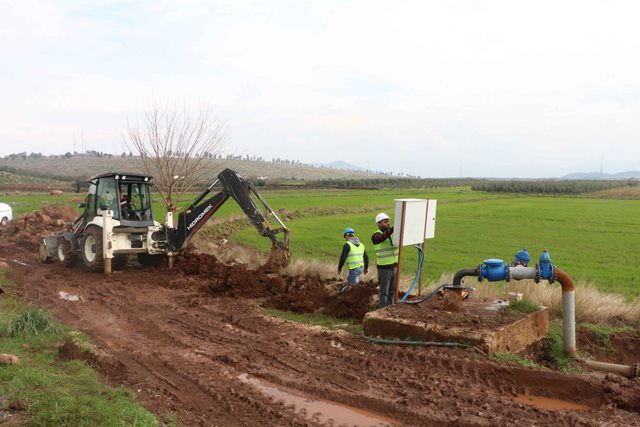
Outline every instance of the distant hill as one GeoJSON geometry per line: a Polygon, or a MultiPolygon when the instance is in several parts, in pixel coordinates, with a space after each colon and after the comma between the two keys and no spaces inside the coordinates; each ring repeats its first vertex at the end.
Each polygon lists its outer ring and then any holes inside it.
{"type": "Polygon", "coordinates": [[[341,170],[356,171],[364,172],[367,169],[342,161],[335,161],[333,162],[324,164],[318,163],[314,163],[311,165],[318,167],[325,168],[329,168],[341,170]]]}
{"type": "Polygon", "coordinates": [[[629,179],[636,178],[640,179],[640,171],[627,171],[614,174],[603,173],[599,172],[579,173],[574,173],[566,175],[560,178],[564,180],[624,180],[629,179]]]}
{"type": "Polygon", "coordinates": [[[6,171],[0,170],[0,191],[13,190],[36,190],[65,188],[69,187],[69,183],[52,178],[20,174],[16,174],[6,171]]]}
{"type": "MultiPolygon", "coordinates": [[[[101,156],[76,154],[70,157],[62,155],[31,158],[0,158],[0,167],[17,174],[36,175],[40,177],[51,177],[58,180],[83,181],[96,174],[109,171],[141,172],[139,158],[126,156],[101,156]]],[[[208,159],[212,180],[225,168],[233,169],[243,176],[248,177],[261,177],[267,180],[296,180],[347,179],[380,178],[389,178],[389,175],[358,170],[343,169],[328,165],[320,167],[305,164],[233,159],[208,159]]]]}

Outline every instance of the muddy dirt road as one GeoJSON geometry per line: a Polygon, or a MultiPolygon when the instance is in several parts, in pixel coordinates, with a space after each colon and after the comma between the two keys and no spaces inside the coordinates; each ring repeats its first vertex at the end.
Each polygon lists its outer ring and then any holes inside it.
{"type": "Polygon", "coordinates": [[[80,264],[70,270],[55,264],[36,264],[33,249],[6,241],[0,243],[0,258],[10,264],[20,297],[51,310],[61,321],[90,335],[98,347],[97,358],[101,372],[111,384],[124,385],[136,390],[142,403],[161,417],[174,411],[183,426],[417,425],[495,426],[500,425],[574,426],[579,425],[640,425],[640,381],[593,373],[579,376],[496,364],[472,349],[412,348],[376,345],[356,336],[301,325],[263,315],[251,289],[272,277],[274,293],[287,280],[250,272],[241,267],[197,268],[208,260],[201,256],[196,264],[170,272],[143,269],[135,264],[110,276],[86,272],[80,264]],[[60,291],[79,296],[78,302],[60,299],[60,291]]]}

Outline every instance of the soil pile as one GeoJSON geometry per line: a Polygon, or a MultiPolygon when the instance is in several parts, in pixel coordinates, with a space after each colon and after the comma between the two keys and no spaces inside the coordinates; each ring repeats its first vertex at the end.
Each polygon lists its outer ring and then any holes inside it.
{"type": "Polygon", "coordinates": [[[198,286],[201,291],[211,296],[228,296],[238,298],[268,298],[264,306],[299,313],[321,313],[340,318],[351,318],[360,322],[371,305],[371,298],[376,292],[375,285],[371,282],[348,287],[341,292],[335,292],[332,282],[325,281],[317,277],[299,277],[269,273],[262,269],[250,270],[242,265],[223,265],[213,255],[198,253],[183,253],[175,258],[172,281],[165,281],[165,286],[173,288],[198,286]]]}
{"type": "Polygon", "coordinates": [[[0,230],[0,235],[10,241],[22,244],[32,249],[37,248],[41,236],[55,234],[63,232],[67,223],[72,221],[78,216],[78,212],[72,207],[68,206],[59,207],[53,206],[47,206],[41,210],[25,214],[17,217],[0,230]]]}

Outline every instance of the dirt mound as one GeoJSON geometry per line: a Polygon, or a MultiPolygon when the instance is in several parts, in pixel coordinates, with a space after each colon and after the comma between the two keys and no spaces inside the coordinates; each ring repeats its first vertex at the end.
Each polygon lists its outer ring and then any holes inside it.
{"type": "Polygon", "coordinates": [[[199,282],[200,291],[213,296],[227,296],[239,298],[269,298],[264,306],[299,313],[321,313],[340,318],[351,318],[360,322],[371,305],[371,298],[376,292],[374,283],[364,283],[347,289],[341,293],[331,292],[327,282],[317,277],[298,277],[269,273],[262,269],[250,270],[242,265],[224,265],[210,254],[184,253],[176,257],[174,263],[173,278],[164,285],[173,288],[188,288],[199,282]]]}
{"type": "Polygon", "coordinates": [[[41,210],[21,215],[8,223],[7,226],[0,230],[0,235],[10,241],[22,244],[32,249],[37,248],[41,236],[60,233],[64,230],[65,224],[72,221],[78,216],[78,212],[73,208],[69,206],[60,207],[52,206],[46,206],[41,210]]]}
{"type": "Polygon", "coordinates": [[[219,261],[215,256],[208,254],[197,253],[185,251],[181,253],[174,258],[173,271],[174,274],[213,276],[218,276],[223,272],[226,266],[219,261]]]}
{"type": "Polygon", "coordinates": [[[359,322],[363,321],[364,316],[372,306],[373,297],[377,292],[376,284],[372,282],[363,282],[357,285],[345,288],[343,292],[332,296],[327,302],[323,313],[338,318],[351,318],[359,322]]]}
{"type": "Polygon", "coordinates": [[[286,292],[273,295],[264,306],[299,313],[314,313],[320,311],[326,304],[329,297],[328,293],[323,283],[319,279],[302,278],[282,277],[286,284],[286,292]]]}

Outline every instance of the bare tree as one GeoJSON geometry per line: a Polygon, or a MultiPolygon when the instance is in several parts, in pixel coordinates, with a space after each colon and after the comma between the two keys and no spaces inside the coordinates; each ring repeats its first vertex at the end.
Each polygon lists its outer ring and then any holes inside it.
{"type": "Polygon", "coordinates": [[[154,177],[154,186],[162,198],[169,212],[174,212],[183,195],[188,192],[198,183],[202,182],[211,175],[209,158],[222,152],[226,135],[226,124],[212,115],[208,108],[194,112],[185,106],[179,110],[171,111],[167,108],[163,109],[155,104],[145,111],[141,124],[132,124],[129,120],[123,135],[124,142],[129,150],[139,154],[143,171],[154,177]]]}

